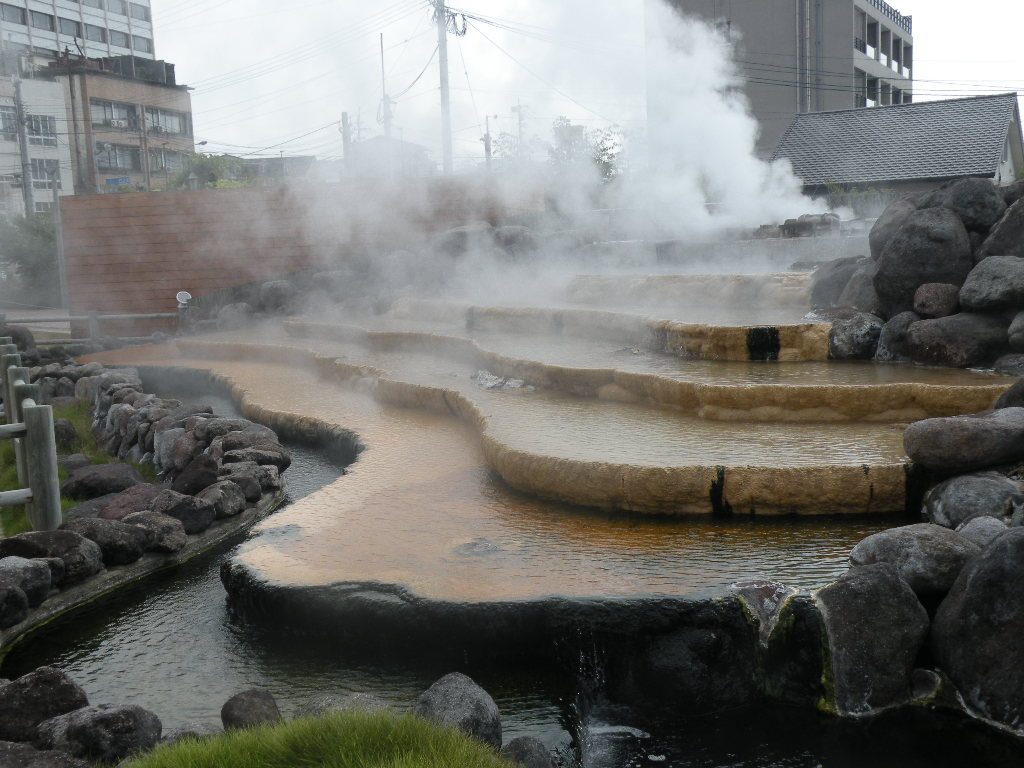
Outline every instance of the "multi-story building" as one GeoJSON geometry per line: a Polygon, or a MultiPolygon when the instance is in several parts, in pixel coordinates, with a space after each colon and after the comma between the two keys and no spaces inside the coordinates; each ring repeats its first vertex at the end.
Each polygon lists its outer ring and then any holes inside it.
{"type": "Polygon", "coordinates": [[[56,82],[41,80],[26,80],[21,83],[21,98],[26,152],[23,158],[14,78],[0,77],[0,215],[23,215],[27,201],[30,212],[40,213],[52,210],[54,187],[60,195],[73,194],[71,155],[67,139],[64,91],[56,82]],[[26,169],[29,179],[25,181],[26,169]]]}
{"type": "MultiPolygon", "coordinates": [[[[765,157],[772,153],[795,115],[803,113],[909,103],[913,101],[914,46],[912,20],[882,0],[673,0],[649,0],[658,3],[666,1],[682,13],[714,24],[734,45],[736,62],[745,77],[745,90],[760,127],[758,150],[765,157]]],[[[652,102],[656,102],[660,88],[650,88],[652,102]]],[[[652,116],[657,116],[657,103],[651,103],[652,116]]]]}
{"type": "Polygon", "coordinates": [[[150,0],[4,0],[0,5],[0,56],[6,74],[15,74],[17,70],[26,71],[26,61],[38,63],[39,59],[54,58],[65,50],[89,58],[128,56],[144,59],[156,59],[150,0]]]}
{"type": "Polygon", "coordinates": [[[54,62],[49,74],[63,86],[67,107],[65,118],[77,191],[83,193],[161,190],[166,188],[185,166],[195,150],[189,89],[176,83],[174,65],[165,62],[121,57],[109,59],[54,62]]]}

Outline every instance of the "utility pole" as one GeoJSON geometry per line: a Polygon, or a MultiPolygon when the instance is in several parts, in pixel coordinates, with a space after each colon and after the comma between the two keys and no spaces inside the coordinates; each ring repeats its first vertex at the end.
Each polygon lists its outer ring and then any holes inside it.
{"type": "MultiPolygon", "coordinates": [[[[485,116],[486,125],[486,132],[482,140],[485,147],[486,167],[489,174],[492,170],[493,144],[490,129],[490,122],[491,116],[489,115],[485,116]]],[[[497,119],[497,114],[493,117],[497,119]]]]}
{"type": "Polygon", "coordinates": [[[58,265],[58,275],[61,304],[61,308],[69,309],[69,297],[66,261],[63,238],[62,215],[60,204],[60,167],[59,162],[54,167],[52,173],[48,174],[51,182],[53,194],[53,209],[58,265]]]}
{"type": "Polygon", "coordinates": [[[438,29],[438,41],[440,72],[440,88],[441,98],[443,166],[445,174],[451,174],[453,170],[453,147],[451,113],[449,71],[447,39],[448,13],[445,0],[436,0],[436,18],[438,29]]]}
{"type": "Polygon", "coordinates": [[[346,170],[350,170],[351,157],[352,137],[349,113],[345,112],[342,115],[342,125],[341,129],[342,135],[344,163],[346,170]]]}
{"type": "Polygon", "coordinates": [[[26,126],[28,121],[24,111],[21,80],[18,76],[15,80],[15,102],[19,141],[20,155],[22,170],[22,190],[25,210],[26,219],[34,213],[31,166],[28,149],[28,142],[26,126]]]}
{"type": "Polygon", "coordinates": [[[385,66],[384,36],[381,32],[380,39],[381,65],[382,83],[382,121],[384,126],[385,136],[390,139],[392,135],[392,118],[391,101],[387,93],[385,66]]]}
{"type": "Polygon", "coordinates": [[[518,123],[517,154],[519,162],[521,163],[523,158],[524,113],[525,109],[521,103],[521,99],[519,99],[517,105],[512,107],[512,112],[517,115],[518,123]]]}
{"type": "Polygon", "coordinates": [[[80,194],[84,189],[83,157],[79,131],[78,111],[70,49],[66,46],[63,56],[65,60],[71,109],[71,135],[75,156],[74,192],[80,194]]]}

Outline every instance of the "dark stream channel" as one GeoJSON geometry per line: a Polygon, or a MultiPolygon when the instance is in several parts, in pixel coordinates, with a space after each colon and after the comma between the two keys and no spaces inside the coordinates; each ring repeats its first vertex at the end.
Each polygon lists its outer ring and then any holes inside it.
{"type": "MultiPolygon", "coordinates": [[[[158,713],[166,731],[196,720],[219,724],[219,706],[237,691],[257,686],[273,691],[286,715],[294,714],[315,695],[368,692],[404,710],[426,686],[451,669],[353,657],[338,649],[328,650],[241,624],[228,611],[218,568],[230,554],[233,544],[56,623],[10,653],[2,664],[3,677],[16,677],[42,665],[58,666],[80,682],[94,704],[134,703],[158,713]]],[[[600,695],[601,669],[592,659],[581,659],[576,668],[557,671],[488,666],[463,668],[493,695],[502,712],[505,739],[531,734],[558,751],[563,765],[586,768],[620,768],[658,765],[692,768],[852,768],[857,767],[940,768],[1024,765],[1024,742],[997,734],[973,722],[924,713],[891,716],[862,723],[849,723],[783,707],[742,709],[700,718],[677,718],[665,702],[639,702],[626,707],[608,702],[600,695]]],[[[289,503],[305,497],[342,474],[342,468],[313,448],[290,444],[294,462],[287,474],[289,503]]],[[[183,391],[177,382],[172,391],[153,380],[146,391],[212,405],[222,415],[238,413],[227,397],[183,391]]]]}

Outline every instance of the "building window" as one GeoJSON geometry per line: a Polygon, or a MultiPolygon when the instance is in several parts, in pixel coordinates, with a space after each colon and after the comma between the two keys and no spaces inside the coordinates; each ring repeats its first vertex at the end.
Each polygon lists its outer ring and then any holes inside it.
{"type": "Polygon", "coordinates": [[[107,8],[109,12],[127,16],[128,14],[128,4],[123,0],[107,0],[107,8]]]}
{"type": "Polygon", "coordinates": [[[182,136],[189,134],[189,123],[188,114],[155,108],[146,108],[146,115],[147,128],[150,133],[163,133],[182,136]]]}
{"type": "Polygon", "coordinates": [[[6,141],[17,141],[17,125],[16,108],[8,106],[0,106],[0,138],[6,141]]]}
{"type": "Polygon", "coordinates": [[[45,115],[28,115],[26,122],[28,132],[29,142],[32,145],[57,147],[56,117],[45,115]]]}
{"type": "Polygon", "coordinates": [[[128,104],[97,100],[90,100],[91,121],[93,126],[102,127],[107,127],[124,130],[129,129],[136,129],[138,126],[136,106],[128,104]]]}
{"type": "Polygon", "coordinates": [[[0,17],[4,21],[11,22],[23,25],[26,25],[26,10],[9,4],[0,4],[0,17]]]}
{"type": "Polygon", "coordinates": [[[130,46],[129,36],[127,33],[120,31],[111,29],[109,32],[109,37],[111,45],[128,49],[130,46]]]}
{"type": "Polygon", "coordinates": [[[104,4],[103,0],[81,0],[83,5],[89,7],[100,9],[102,10],[104,8],[104,4]]]}
{"type": "Polygon", "coordinates": [[[31,11],[31,25],[35,28],[48,31],[55,31],[55,27],[54,16],[36,11],[31,11]]]}
{"type": "Polygon", "coordinates": [[[97,167],[101,171],[136,171],[141,169],[140,148],[106,143],[97,143],[96,150],[97,167]]]}
{"type": "Polygon", "coordinates": [[[151,39],[136,35],[133,38],[133,44],[134,50],[141,52],[149,53],[153,53],[153,43],[151,39]]]}
{"type": "Polygon", "coordinates": [[[81,30],[81,26],[80,22],[73,20],[60,17],[58,19],[60,33],[69,36],[77,38],[82,37],[81,30]]]}
{"type": "Polygon", "coordinates": [[[184,155],[180,152],[164,149],[150,151],[150,167],[152,171],[161,172],[175,173],[181,170],[184,166],[184,155]]]}
{"type": "Polygon", "coordinates": [[[148,22],[151,21],[150,9],[148,7],[134,3],[130,3],[130,13],[131,17],[139,20],[148,22]]]}
{"type": "Polygon", "coordinates": [[[102,43],[107,43],[107,33],[104,27],[86,23],[85,26],[85,38],[90,41],[102,43]]]}
{"type": "Polygon", "coordinates": [[[34,189],[45,190],[53,190],[55,185],[57,189],[62,189],[59,160],[53,159],[30,159],[31,168],[32,184],[34,189]]]}
{"type": "Polygon", "coordinates": [[[36,213],[47,213],[52,212],[53,208],[53,204],[51,200],[47,202],[34,202],[34,208],[36,213]]]}

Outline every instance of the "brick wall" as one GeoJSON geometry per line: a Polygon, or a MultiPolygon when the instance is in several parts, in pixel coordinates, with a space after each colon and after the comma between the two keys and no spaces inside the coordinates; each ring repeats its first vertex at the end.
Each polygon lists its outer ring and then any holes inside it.
{"type": "MultiPolygon", "coordinates": [[[[510,211],[506,203],[499,203],[493,189],[462,181],[417,181],[395,186],[380,184],[320,185],[71,197],[62,199],[63,230],[72,314],[174,312],[176,292],[186,290],[198,297],[312,268],[330,268],[356,251],[405,247],[415,249],[422,245],[424,234],[481,219],[495,220],[510,211]]],[[[135,332],[148,333],[152,326],[135,328],[135,332]]]]}

